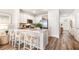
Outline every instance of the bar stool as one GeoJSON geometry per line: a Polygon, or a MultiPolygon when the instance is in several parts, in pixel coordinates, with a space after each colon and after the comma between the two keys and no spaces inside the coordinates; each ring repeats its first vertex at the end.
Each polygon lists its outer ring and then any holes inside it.
{"type": "Polygon", "coordinates": [[[31,42],[31,38],[30,33],[31,35],[30,31],[24,31],[24,49],[32,50],[30,49],[32,49],[31,46],[32,45],[31,42]],[[29,45],[29,48],[26,46],[29,45]]]}
{"type": "Polygon", "coordinates": [[[38,51],[39,48],[40,36],[39,32],[33,31],[32,31],[30,35],[31,35],[31,38],[30,41],[31,39],[32,49],[34,48],[37,48],[38,51]]]}
{"type": "Polygon", "coordinates": [[[15,33],[15,42],[14,46],[15,48],[17,44],[17,47],[20,51],[20,45],[22,41],[21,35],[22,37],[22,35],[20,30],[16,30],[14,31],[15,33]]]}
{"type": "Polygon", "coordinates": [[[23,31],[22,31],[18,29],[13,29],[15,30],[9,30],[9,44],[11,44],[15,49],[17,47],[18,49],[22,48],[20,46],[23,42],[24,44],[24,35],[23,31]]]}
{"type": "Polygon", "coordinates": [[[9,30],[9,45],[10,43],[13,47],[14,45],[15,38],[14,31],[13,30],[9,30]]]}

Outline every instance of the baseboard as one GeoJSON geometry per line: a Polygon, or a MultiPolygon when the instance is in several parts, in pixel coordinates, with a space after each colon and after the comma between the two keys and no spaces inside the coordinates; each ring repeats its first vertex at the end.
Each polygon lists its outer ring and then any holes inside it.
{"type": "Polygon", "coordinates": [[[59,39],[59,38],[51,36],[49,36],[49,40],[51,38],[55,39],[59,39]]]}

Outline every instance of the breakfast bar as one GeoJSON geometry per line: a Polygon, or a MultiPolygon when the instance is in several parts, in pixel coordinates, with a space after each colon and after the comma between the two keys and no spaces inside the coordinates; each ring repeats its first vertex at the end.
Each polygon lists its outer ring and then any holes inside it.
{"type": "MultiPolygon", "coordinates": [[[[48,32],[47,29],[14,29],[13,31],[14,31],[14,33],[16,35],[16,33],[18,33],[21,34],[21,36],[19,36],[20,38],[19,40],[23,39],[22,40],[25,40],[26,43],[29,45],[30,45],[41,50],[44,50],[47,44],[48,44],[48,32]],[[25,39],[23,37],[26,37],[25,39]],[[22,37],[22,36],[24,36],[22,37]],[[29,41],[27,42],[27,41],[29,41]],[[26,36],[25,36],[26,35],[26,36]],[[22,38],[21,37],[22,37],[22,38]],[[29,37],[29,38],[28,37],[29,37]],[[27,40],[28,39],[28,40],[27,40]],[[28,43],[29,42],[29,43],[28,43]]],[[[10,39],[11,40],[11,38],[10,39]]],[[[11,32],[11,31],[10,31],[11,32]]],[[[16,37],[16,36],[15,36],[16,37]]]]}

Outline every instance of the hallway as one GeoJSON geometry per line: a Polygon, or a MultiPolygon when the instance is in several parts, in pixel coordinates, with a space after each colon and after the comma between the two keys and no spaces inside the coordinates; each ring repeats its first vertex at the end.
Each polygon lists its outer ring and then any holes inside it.
{"type": "Polygon", "coordinates": [[[61,34],[60,39],[52,38],[49,39],[49,43],[46,48],[46,50],[78,50],[79,48],[79,42],[74,39],[74,37],[70,35],[68,31],[64,31],[62,35],[61,34]]]}

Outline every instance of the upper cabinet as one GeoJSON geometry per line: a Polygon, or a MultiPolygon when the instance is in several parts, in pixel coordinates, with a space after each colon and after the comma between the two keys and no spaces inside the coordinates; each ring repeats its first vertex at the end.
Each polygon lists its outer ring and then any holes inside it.
{"type": "Polygon", "coordinates": [[[28,18],[29,19],[34,20],[34,16],[27,13],[22,13],[21,11],[20,16],[20,22],[27,23],[28,18]]]}

